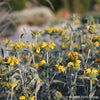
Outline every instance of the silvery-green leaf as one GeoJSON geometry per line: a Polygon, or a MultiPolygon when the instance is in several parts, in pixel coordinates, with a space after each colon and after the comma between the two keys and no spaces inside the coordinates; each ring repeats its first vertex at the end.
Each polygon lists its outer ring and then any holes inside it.
{"type": "Polygon", "coordinates": [[[2,47],[1,49],[1,55],[3,59],[4,57],[4,51],[2,47]]]}

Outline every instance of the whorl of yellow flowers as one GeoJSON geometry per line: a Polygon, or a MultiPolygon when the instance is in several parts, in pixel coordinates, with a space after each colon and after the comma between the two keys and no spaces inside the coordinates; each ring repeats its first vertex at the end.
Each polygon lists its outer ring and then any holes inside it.
{"type": "Polygon", "coordinates": [[[78,53],[76,52],[68,52],[68,58],[72,60],[77,60],[78,58],[78,53]]]}
{"type": "Polygon", "coordinates": [[[69,62],[67,65],[67,67],[80,67],[81,60],[77,60],[76,59],[75,64],[73,62],[69,62]]]}
{"type": "Polygon", "coordinates": [[[66,69],[61,65],[60,66],[58,62],[55,67],[60,71],[64,73],[66,69]]]}
{"type": "Polygon", "coordinates": [[[14,64],[19,64],[20,59],[16,59],[14,55],[12,59],[9,55],[7,58],[6,56],[7,62],[7,63],[11,65],[12,66],[16,65],[14,64]]]}
{"type": "Polygon", "coordinates": [[[40,61],[40,62],[35,64],[34,67],[37,69],[42,66],[46,64],[46,62],[47,61],[44,60],[40,61]]]}
{"type": "Polygon", "coordinates": [[[99,75],[99,71],[97,69],[93,69],[90,68],[86,69],[86,74],[91,74],[92,73],[96,75],[99,75]]]}
{"type": "Polygon", "coordinates": [[[99,47],[100,44],[97,40],[94,44],[94,46],[99,47]]]}

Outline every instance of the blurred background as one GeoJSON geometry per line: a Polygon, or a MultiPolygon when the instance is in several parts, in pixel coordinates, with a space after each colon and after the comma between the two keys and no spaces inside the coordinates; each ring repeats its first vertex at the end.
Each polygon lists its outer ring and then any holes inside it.
{"type": "Polygon", "coordinates": [[[33,28],[38,27],[40,30],[44,25],[44,27],[47,26],[47,23],[56,24],[63,20],[64,21],[69,21],[71,17],[72,14],[74,13],[80,16],[81,19],[85,17],[83,16],[92,16],[97,19],[100,20],[100,0],[0,0],[0,37],[6,37],[11,36],[15,34],[18,34],[19,30],[21,33],[20,29],[24,30],[24,28],[35,29],[33,28]]]}

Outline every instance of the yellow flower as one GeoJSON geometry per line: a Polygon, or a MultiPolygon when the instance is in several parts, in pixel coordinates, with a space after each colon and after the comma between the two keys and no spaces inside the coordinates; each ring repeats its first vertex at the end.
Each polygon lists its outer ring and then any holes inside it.
{"type": "Polygon", "coordinates": [[[63,49],[68,47],[68,45],[63,43],[62,44],[61,48],[63,49]]]}
{"type": "Polygon", "coordinates": [[[36,52],[39,53],[40,53],[40,47],[37,47],[36,52]]]}
{"type": "Polygon", "coordinates": [[[17,85],[17,83],[13,84],[9,84],[11,85],[11,87],[15,88],[17,85]]]}
{"type": "Polygon", "coordinates": [[[12,40],[8,41],[7,37],[4,41],[5,45],[6,44],[13,42],[11,41],[12,40]]]}
{"type": "Polygon", "coordinates": [[[44,31],[48,31],[49,29],[50,28],[45,28],[44,31]]]}
{"type": "Polygon", "coordinates": [[[39,85],[41,82],[40,78],[38,81],[39,85]]]}
{"type": "Polygon", "coordinates": [[[62,93],[58,91],[54,94],[59,95],[62,93]]]}
{"type": "Polygon", "coordinates": [[[95,69],[91,72],[94,73],[95,75],[99,75],[99,71],[95,69]]]}
{"type": "Polygon", "coordinates": [[[64,68],[63,67],[61,71],[64,73],[66,69],[64,68]]]}
{"type": "Polygon", "coordinates": [[[97,40],[94,44],[94,46],[99,47],[99,42],[97,40]]]}
{"type": "Polygon", "coordinates": [[[100,37],[98,37],[98,41],[100,41],[100,37]]]}
{"type": "Polygon", "coordinates": [[[92,80],[92,84],[95,84],[95,82],[96,81],[92,80]]]}
{"type": "Polygon", "coordinates": [[[67,40],[70,40],[70,38],[67,34],[66,36],[67,40]]]}
{"type": "Polygon", "coordinates": [[[52,33],[54,28],[52,27],[51,27],[48,32],[50,35],[52,33]]]}
{"type": "Polygon", "coordinates": [[[60,66],[58,62],[55,67],[59,70],[64,73],[66,69],[61,65],[60,66]]]}
{"type": "Polygon", "coordinates": [[[26,93],[24,94],[26,98],[29,96],[28,93],[26,93]]]}
{"type": "Polygon", "coordinates": [[[40,45],[42,48],[46,47],[47,44],[44,42],[43,41],[40,45]]]}
{"type": "Polygon", "coordinates": [[[7,44],[8,44],[8,40],[7,38],[3,41],[7,44]]]}
{"type": "Polygon", "coordinates": [[[61,35],[65,35],[65,33],[66,32],[62,31],[61,35]]]}
{"type": "Polygon", "coordinates": [[[13,60],[11,60],[10,65],[13,66],[15,64],[13,60]]]}
{"type": "Polygon", "coordinates": [[[43,60],[39,63],[39,66],[44,66],[42,65],[46,64],[46,62],[47,61],[43,60]]]}
{"type": "Polygon", "coordinates": [[[96,49],[95,53],[99,53],[98,49],[97,51],[96,49]]]}
{"type": "Polygon", "coordinates": [[[11,44],[11,46],[10,50],[13,50],[15,46],[15,44],[11,44]]]}
{"type": "Polygon", "coordinates": [[[25,96],[21,96],[20,95],[19,100],[25,100],[25,96]]]}
{"type": "Polygon", "coordinates": [[[86,74],[90,74],[91,73],[91,69],[89,68],[85,70],[87,71],[86,74]]]}
{"type": "Polygon", "coordinates": [[[35,47],[35,45],[36,44],[32,43],[32,47],[35,47]]]}
{"type": "Polygon", "coordinates": [[[76,60],[76,62],[74,62],[80,64],[81,62],[81,60],[76,60]]]}
{"type": "Polygon", "coordinates": [[[55,67],[58,68],[59,67],[59,63],[57,63],[55,67]]]}
{"type": "Polygon", "coordinates": [[[14,60],[15,64],[19,64],[20,59],[16,59],[14,60]]]}
{"type": "Polygon", "coordinates": [[[89,28],[91,29],[95,29],[94,25],[90,25],[89,28]]]}
{"type": "Polygon", "coordinates": [[[48,46],[50,49],[54,49],[55,44],[53,43],[48,42],[48,46]]]}
{"type": "Polygon", "coordinates": [[[75,67],[79,67],[81,65],[79,63],[75,63],[75,67]]]}
{"type": "Polygon", "coordinates": [[[63,42],[61,47],[64,48],[65,48],[65,44],[63,42]]]}
{"type": "Polygon", "coordinates": [[[11,44],[11,47],[15,46],[15,44],[11,44]]]}
{"type": "Polygon", "coordinates": [[[4,64],[4,60],[3,62],[2,58],[0,58],[0,64],[4,64]]]}
{"type": "Polygon", "coordinates": [[[15,46],[17,47],[15,48],[20,48],[20,46],[17,42],[15,46]]]}
{"type": "Polygon", "coordinates": [[[80,20],[78,19],[74,21],[74,24],[79,24],[80,22],[80,20]]]}
{"type": "Polygon", "coordinates": [[[32,95],[31,100],[34,100],[35,98],[35,96],[33,96],[32,95]]]}
{"type": "Polygon", "coordinates": [[[15,60],[15,56],[14,55],[12,59],[15,60]]]}
{"type": "Polygon", "coordinates": [[[11,57],[9,55],[8,57],[6,57],[8,65],[11,61],[11,57]]]}
{"type": "Polygon", "coordinates": [[[37,69],[39,68],[39,64],[38,63],[33,66],[37,69]]]}
{"type": "Polygon", "coordinates": [[[25,45],[23,42],[19,42],[19,46],[22,47],[25,45]]]}
{"type": "Polygon", "coordinates": [[[68,58],[72,60],[77,60],[78,58],[78,53],[76,52],[68,52],[68,58]]]}
{"type": "Polygon", "coordinates": [[[69,62],[67,65],[67,67],[73,67],[74,65],[74,63],[73,62],[69,62]]]}
{"type": "Polygon", "coordinates": [[[91,36],[91,34],[87,34],[87,37],[90,38],[91,36]]]}
{"type": "Polygon", "coordinates": [[[78,49],[79,50],[80,49],[80,45],[75,44],[73,45],[74,49],[78,49]]]}
{"type": "Polygon", "coordinates": [[[97,40],[98,36],[97,38],[97,35],[93,35],[93,39],[91,40],[95,40],[93,41],[97,40]]]}
{"type": "Polygon", "coordinates": [[[75,65],[75,67],[79,67],[81,62],[81,60],[76,60],[75,65]]]}
{"type": "Polygon", "coordinates": [[[2,88],[3,87],[8,87],[9,88],[10,87],[10,83],[6,82],[3,82],[2,88]]]}
{"type": "Polygon", "coordinates": [[[32,46],[28,44],[25,44],[25,48],[31,48],[32,46]]]}

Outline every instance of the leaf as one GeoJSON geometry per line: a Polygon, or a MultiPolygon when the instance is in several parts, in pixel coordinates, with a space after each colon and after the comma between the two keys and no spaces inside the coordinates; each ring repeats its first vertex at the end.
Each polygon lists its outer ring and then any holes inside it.
{"type": "Polygon", "coordinates": [[[66,83],[62,81],[58,80],[53,80],[52,83],[63,83],[65,86],[66,83]]]}
{"type": "Polygon", "coordinates": [[[93,97],[96,91],[96,88],[92,89],[92,91],[90,91],[89,97],[93,97]]]}
{"type": "Polygon", "coordinates": [[[4,51],[2,47],[1,49],[1,55],[3,59],[4,57],[4,51]]]}
{"type": "Polygon", "coordinates": [[[1,72],[5,75],[8,74],[9,69],[8,71],[8,69],[5,69],[1,72]]]}
{"type": "Polygon", "coordinates": [[[21,76],[17,73],[14,74],[10,77],[11,79],[17,76],[21,76]]]}
{"type": "Polygon", "coordinates": [[[20,35],[20,39],[22,39],[24,35],[24,33],[23,33],[20,35]]]}
{"type": "Polygon", "coordinates": [[[40,87],[45,83],[41,82],[36,88],[35,93],[36,96],[37,94],[40,89],[40,87]]]}

